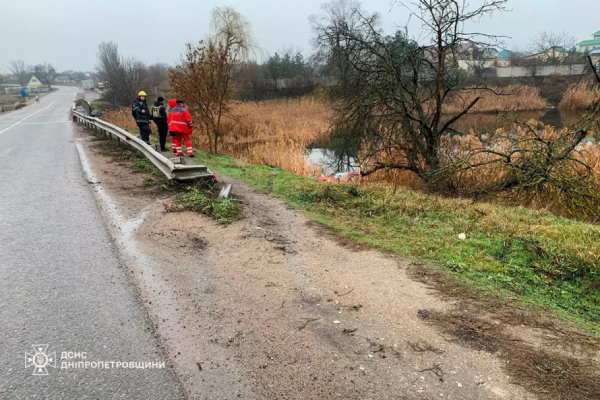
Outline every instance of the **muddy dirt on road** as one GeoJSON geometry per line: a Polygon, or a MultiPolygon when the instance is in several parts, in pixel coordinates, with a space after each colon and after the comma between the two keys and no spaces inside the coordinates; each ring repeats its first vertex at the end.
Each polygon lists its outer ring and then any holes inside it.
{"type": "Polygon", "coordinates": [[[233,183],[233,193],[244,208],[242,219],[224,226],[201,214],[190,212],[166,212],[172,203],[172,195],[144,186],[145,175],[133,173],[127,163],[118,163],[98,151],[98,144],[90,133],[79,127],[78,139],[84,163],[89,163],[94,174],[93,184],[122,257],[154,326],[164,351],[192,399],[496,399],[597,398],[594,370],[598,370],[598,351],[588,349],[583,356],[572,357],[570,349],[554,346],[566,359],[543,352],[549,333],[538,327],[506,326],[488,313],[443,295],[415,278],[410,261],[341,240],[279,200],[226,177],[217,176],[224,183],[233,183]],[[565,359],[579,364],[569,371],[532,372],[546,366],[560,368],[565,359]],[[516,354],[527,354],[529,358],[516,358],[516,354]],[[559,383],[559,390],[548,382],[559,383]]]}

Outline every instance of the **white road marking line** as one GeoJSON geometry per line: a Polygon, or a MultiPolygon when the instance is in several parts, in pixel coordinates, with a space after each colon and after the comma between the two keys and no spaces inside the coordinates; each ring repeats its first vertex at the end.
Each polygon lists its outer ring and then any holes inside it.
{"type": "Polygon", "coordinates": [[[17,125],[26,120],[32,116],[48,108],[58,101],[59,100],[56,100],[50,104],[46,107],[35,112],[29,115],[10,126],[0,131],[0,135],[1,134],[7,131],[17,125]]]}
{"type": "Polygon", "coordinates": [[[69,121],[55,121],[53,122],[37,122],[23,123],[20,125],[39,125],[54,124],[58,124],[69,123],[69,121]]]}
{"type": "Polygon", "coordinates": [[[41,114],[37,115],[37,117],[44,116],[65,116],[65,113],[60,113],[58,114],[41,114]]]}

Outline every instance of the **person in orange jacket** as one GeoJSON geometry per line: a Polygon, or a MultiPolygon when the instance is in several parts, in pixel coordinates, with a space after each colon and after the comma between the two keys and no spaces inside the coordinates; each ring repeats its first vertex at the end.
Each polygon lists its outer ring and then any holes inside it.
{"type": "Polygon", "coordinates": [[[187,151],[187,155],[190,157],[194,157],[191,140],[191,136],[193,131],[193,124],[188,110],[186,109],[182,100],[177,100],[171,99],[169,102],[170,109],[168,115],[167,121],[174,148],[178,156],[183,156],[182,147],[182,138],[185,143],[187,151]]]}

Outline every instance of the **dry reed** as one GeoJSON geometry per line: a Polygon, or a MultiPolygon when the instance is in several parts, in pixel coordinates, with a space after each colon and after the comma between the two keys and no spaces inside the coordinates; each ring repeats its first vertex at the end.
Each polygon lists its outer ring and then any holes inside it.
{"type": "MultiPolygon", "coordinates": [[[[231,105],[231,113],[225,117],[221,125],[224,131],[223,140],[220,145],[221,153],[255,164],[267,165],[280,168],[298,174],[310,176],[320,176],[321,168],[308,164],[305,159],[307,146],[319,138],[329,134],[332,115],[332,109],[326,104],[309,97],[297,99],[290,99],[259,102],[237,102],[231,105]]],[[[206,137],[198,132],[193,137],[194,145],[207,151],[208,145],[206,137]]]]}
{"type": "MultiPolygon", "coordinates": [[[[306,147],[320,138],[330,135],[330,122],[334,114],[328,103],[319,101],[311,97],[304,98],[266,101],[262,102],[236,102],[231,105],[231,113],[221,122],[224,132],[220,153],[251,163],[273,166],[298,174],[310,176],[320,176],[322,168],[312,165],[306,158],[306,147]]],[[[497,102],[483,102],[484,109],[504,107],[503,112],[507,109],[515,110],[527,100],[538,106],[543,104],[536,89],[532,90],[522,87],[509,87],[505,92],[518,93],[518,95],[498,97],[490,93],[497,102]]],[[[417,187],[423,183],[414,173],[405,171],[380,171],[362,180],[366,183],[380,182],[397,186],[417,187]]],[[[454,154],[485,145],[480,140],[486,140],[486,136],[478,136],[470,126],[464,125],[470,133],[462,137],[456,136],[444,143],[454,154]]],[[[493,165],[467,174],[461,178],[473,185],[481,187],[502,177],[503,172],[493,165]]],[[[107,121],[134,132],[137,127],[128,109],[108,111],[103,117],[107,121]]],[[[600,174],[600,152],[599,147],[585,143],[579,157],[593,167],[596,173],[600,174]]],[[[208,141],[198,126],[193,134],[193,142],[195,147],[205,150],[209,150],[208,141]]],[[[508,143],[496,142],[495,146],[508,146],[508,143]]],[[[530,116],[534,119],[541,117],[542,113],[530,116]]],[[[463,101],[468,102],[469,98],[464,97],[463,101]]],[[[488,139],[496,134],[488,134],[488,139]]],[[[545,130],[554,129],[546,126],[545,130]]],[[[489,99],[487,94],[483,100],[489,99]]],[[[549,131],[548,135],[554,135],[549,131]]]]}
{"type": "Polygon", "coordinates": [[[111,110],[102,113],[102,119],[112,124],[131,132],[138,130],[137,124],[131,114],[131,110],[126,108],[121,109],[111,110]]]}
{"type": "MultiPolygon", "coordinates": [[[[225,116],[222,122],[223,136],[219,148],[221,153],[250,163],[273,166],[298,174],[310,176],[321,176],[321,167],[310,164],[305,158],[307,147],[320,137],[327,136],[330,131],[330,123],[333,113],[329,105],[309,97],[297,99],[290,99],[259,102],[236,102],[231,105],[231,113],[225,116]]],[[[128,109],[106,111],[103,117],[106,121],[131,131],[138,129],[128,109]]],[[[206,135],[202,131],[197,123],[192,138],[193,146],[206,151],[210,149],[206,135]]],[[[199,118],[192,118],[197,122],[199,118]]]]}
{"type": "Polygon", "coordinates": [[[600,89],[596,83],[592,82],[586,82],[588,83],[574,84],[565,92],[562,100],[559,105],[560,108],[564,110],[577,110],[586,109],[600,97],[600,89]]]}
{"type": "Polygon", "coordinates": [[[481,98],[472,109],[471,112],[510,112],[521,111],[542,110],[546,108],[546,104],[541,97],[539,88],[521,85],[510,85],[503,88],[489,88],[492,90],[474,88],[466,90],[455,92],[449,100],[443,106],[444,113],[451,114],[459,113],[467,107],[477,97],[481,98]]]}

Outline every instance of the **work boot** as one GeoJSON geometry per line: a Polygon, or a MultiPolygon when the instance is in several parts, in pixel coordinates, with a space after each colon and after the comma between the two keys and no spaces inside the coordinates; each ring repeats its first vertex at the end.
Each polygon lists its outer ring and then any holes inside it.
{"type": "Polygon", "coordinates": [[[192,154],[187,156],[191,157],[189,158],[193,158],[196,157],[192,154]]]}

